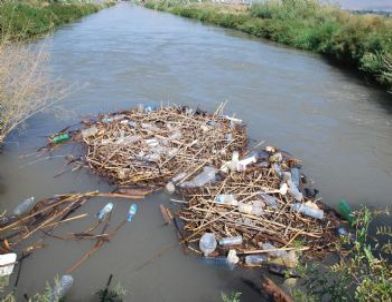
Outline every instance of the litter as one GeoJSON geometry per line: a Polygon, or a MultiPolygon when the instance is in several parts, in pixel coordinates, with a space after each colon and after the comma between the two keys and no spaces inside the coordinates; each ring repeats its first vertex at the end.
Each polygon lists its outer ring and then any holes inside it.
{"type": "Polygon", "coordinates": [[[0,276],[8,276],[12,274],[14,267],[16,263],[17,255],[16,253],[8,253],[6,254],[0,255],[0,276]]]}
{"type": "Polygon", "coordinates": [[[70,290],[72,288],[74,281],[73,277],[70,275],[63,275],[57,284],[55,284],[55,285],[51,291],[50,302],[57,302],[62,300],[70,290]]]}

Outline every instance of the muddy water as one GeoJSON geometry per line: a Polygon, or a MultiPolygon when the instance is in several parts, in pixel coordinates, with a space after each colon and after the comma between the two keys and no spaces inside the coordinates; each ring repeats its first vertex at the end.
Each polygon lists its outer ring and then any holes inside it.
{"type": "MultiPolygon", "coordinates": [[[[62,28],[43,41],[49,48],[54,77],[60,77],[73,85],[74,91],[63,103],[66,110],[59,114],[43,113],[31,118],[23,129],[11,135],[0,157],[0,208],[11,208],[24,198],[33,195],[39,198],[68,191],[111,190],[110,186],[97,177],[85,171],[70,173],[54,178],[63,168],[65,151],[53,153],[51,159],[39,159],[30,153],[46,142],[45,136],[90,115],[129,107],[139,103],[173,102],[213,109],[221,102],[227,100],[229,112],[235,113],[248,123],[250,136],[256,141],[262,140],[281,147],[302,158],[306,172],[317,184],[326,202],[333,206],[342,196],[357,206],[365,202],[375,207],[388,205],[391,201],[392,173],[392,99],[390,95],[366,86],[354,76],[330,65],[317,56],[253,39],[243,34],[202,24],[170,15],[124,4],[120,4],[62,28]]],[[[184,255],[176,244],[176,236],[172,227],[163,227],[158,205],[169,201],[164,193],[154,195],[140,202],[140,211],[133,222],[122,229],[118,235],[74,273],[76,284],[70,296],[70,301],[89,301],[96,290],[102,288],[111,272],[128,292],[127,301],[220,301],[220,291],[238,290],[243,292],[243,301],[254,301],[259,296],[240,279],[251,278],[259,272],[229,272],[224,268],[202,265],[197,258],[184,255]]],[[[92,242],[67,242],[47,239],[47,248],[35,253],[24,262],[17,294],[30,293],[40,289],[57,274],[61,274],[92,246],[92,242]]],[[[65,234],[70,228],[79,230],[93,221],[95,212],[108,200],[97,200],[90,201],[79,213],[90,212],[89,218],[58,231],[65,234]]],[[[117,201],[113,227],[124,217],[129,202],[117,201]]]]}

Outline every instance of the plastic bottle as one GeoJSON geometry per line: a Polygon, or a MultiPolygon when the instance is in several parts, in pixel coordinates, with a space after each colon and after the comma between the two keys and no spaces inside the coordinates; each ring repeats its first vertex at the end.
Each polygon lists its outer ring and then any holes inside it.
{"type": "Polygon", "coordinates": [[[234,195],[230,194],[220,194],[215,197],[214,202],[218,204],[225,205],[236,206],[238,205],[238,201],[236,199],[234,195]]]}
{"type": "Polygon", "coordinates": [[[166,190],[169,194],[173,194],[174,193],[176,189],[174,183],[172,182],[168,182],[165,187],[166,190]]]}
{"type": "Polygon", "coordinates": [[[97,212],[96,216],[100,222],[101,221],[112,211],[114,205],[112,204],[114,203],[109,202],[102,208],[97,212]]]}
{"type": "Polygon", "coordinates": [[[345,199],[341,199],[338,204],[337,212],[347,221],[352,225],[353,225],[355,221],[352,211],[351,207],[345,199]]]}
{"type": "Polygon", "coordinates": [[[260,265],[267,261],[269,259],[264,255],[249,255],[245,257],[245,263],[248,265],[260,265]]]}
{"type": "Polygon", "coordinates": [[[181,180],[185,178],[187,174],[184,172],[181,173],[172,178],[172,182],[175,183],[176,183],[181,180]]]}
{"type": "Polygon", "coordinates": [[[253,207],[252,204],[239,203],[238,206],[238,211],[242,213],[249,214],[253,213],[252,212],[253,207]]]}
{"type": "Polygon", "coordinates": [[[214,167],[206,166],[208,167],[204,167],[202,172],[191,180],[183,183],[179,186],[186,188],[193,188],[200,187],[206,185],[206,184],[216,180],[216,175],[217,171],[214,167]]]}
{"type": "Polygon", "coordinates": [[[203,257],[201,258],[200,258],[202,263],[207,265],[222,266],[226,266],[228,265],[228,261],[226,257],[203,257]]]}
{"type": "Polygon", "coordinates": [[[133,203],[130,207],[128,212],[127,219],[128,222],[131,222],[134,216],[136,215],[138,208],[137,204],[133,203]]]}
{"type": "Polygon", "coordinates": [[[305,204],[297,203],[291,205],[292,209],[307,216],[317,219],[323,220],[324,218],[324,211],[322,210],[313,208],[305,204]]]}
{"type": "Polygon", "coordinates": [[[280,165],[277,163],[273,163],[272,166],[272,168],[275,173],[278,177],[281,177],[282,175],[282,171],[280,165]]]}
{"type": "Polygon", "coordinates": [[[286,257],[287,255],[287,251],[277,250],[276,250],[277,248],[273,245],[272,244],[267,242],[268,243],[263,243],[259,244],[260,246],[263,250],[273,250],[270,252],[267,253],[272,257],[286,257]]]}
{"type": "Polygon", "coordinates": [[[287,194],[288,190],[288,186],[286,182],[283,182],[280,184],[279,193],[284,196],[287,194]]]}
{"type": "Polygon", "coordinates": [[[239,161],[237,164],[236,170],[239,172],[244,171],[247,169],[247,166],[253,164],[257,162],[257,160],[256,156],[251,156],[249,157],[248,157],[239,161]]]}
{"type": "Polygon", "coordinates": [[[83,129],[81,132],[83,138],[87,138],[95,135],[98,131],[98,129],[94,126],[86,129],[83,129]]]}
{"type": "Polygon", "coordinates": [[[277,152],[270,156],[269,161],[270,159],[270,162],[278,163],[282,162],[283,158],[282,154],[279,152],[277,152]]]}
{"type": "Polygon", "coordinates": [[[299,168],[295,167],[293,168],[291,168],[291,177],[292,181],[297,187],[298,189],[300,185],[300,172],[299,168]]]}
{"type": "Polygon", "coordinates": [[[65,142],[69,140],[70,139],[70,135],[68,133],[65,133],[57,135],[52,138],[51,137],[51,142],[55,144],[57,144],[65,142]]]}
{"type": "Polygon", "coordinates": [[[216,250],[217,244],[215,236],[213,233],[204,233],[200,239],[199,243],[199,247],[202,252],[203,252],[205,257],[206,257],[214,251],[216,250]]]}
{"type": "Polygon", "coordinates": [[[19,217],[29,212],[34,206],[35,202],[35,198],[33,197],[29,197],[20,203],[13,211],[13,213],[14,215],[19,217]]]}
{"type": "Polygon", "coordinates": [[[227,258],[227,262],[231,268],[235,268],[234,267],[239,261],[239,257],[237,255],[236,250],[232,249],[230,250],[229,250],[228,254],[226,260],[227,258]]]}
{"type": "Polygon", "coordinates": [[[266,204],[270,207],[274,209],[278,208],[278,204],[279,204],[276,198],[265,193],[260,193],[260,195],[265,203],[266,204]]]}
{"type": "Polygon", "coordinates": [[[73,277],[70,275],[63,275],[59,281],[54,287],[51,292],[50,302],[59,302],[69,291],[73,285],[74,281],[73,277]]]}
{"type": "Polygon", "coordinates": [[[225,246],[230,245],[238,245],[242,244],[243,240],[242,236],[235,236],[231,237],[226,237],[219,240],[219,245],[225,246]]]}

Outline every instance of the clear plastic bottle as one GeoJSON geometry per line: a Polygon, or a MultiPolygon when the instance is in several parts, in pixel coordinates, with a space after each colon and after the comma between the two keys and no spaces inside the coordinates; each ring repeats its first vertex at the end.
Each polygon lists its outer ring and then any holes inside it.
{"type": "Polygon", "coordinates": [[[282,175],[282,171],[280,165],[277,163],[273,163],[272,166],[272,168],[275,173],[278,177],[281,177],[282,175]]]}
{"type": "Polygon", "coordinates": [[[70,275],[63,275],[59,281],[54,287],[51,292],[50,301],[51,302],[59,302],[69,291],[72,288],[74,281],[73,277],[70,275]]]}
{"type": "Polygon", "coordinates": [[[260,265],[266,262],[268,259],[269,258],[264,255],[249,255],[245,257],[245,263],[248,265],[260,265]]]}
{"type": "Polygon", "coordinates": [[[239,161],[238,161],[236,169],[238,172],[245,171],[249,165],[253,164],[257,162],[257,157],[255,156],[252,156],[248,157],[239,161]]]}
{"type": "Polygon", "coordinates": [[[217,244],[215,236],[213,233],[204,233],[200,239],[199,243],[199,247],[200,249],[203,253],[205,257],[206,257],[213,252],[214,252],[217,246],[217,244]]]}
{"type": "Polygon", "coordinates": [[[81,132],[83,138],[87,138],[95,135],[98,131],[97,127],[93,126],[92,127],[85,129],[84,128],[81,132]]]}
{"type": "Polygon", "coordinates": [[[287,251],[281,250],[277,250],[277,248],[273,245],[272,244],[267,242],[268,243],[262,243],[258,245],[264,250],[270,250],[272,251],[267,253],[272,257],[286,257],[287,255],[287,251]]]}
{"type": "Polygon", "coordinates": [[[114,205],[112,204],[114,203],[109,202],[102,208],[97,212],[96,216],[100,222],[101,221],[112,211],[114,205]]]}
{"type": "Polygon", "coordinates": [[[225,205],[236,206],[238,205],[238,201],[236,199],[234,195],[230,194],[220,194],[215,197],[214,202],[218,204],[225,205]]]}
{"type": "Polygon", "coordinates": [[[279,203],[276,198],[265,193],[260,193],[260,195],[265,203],[265,204],[274,209],[278,208],[279,203]]]}
{"type": "Polygon", "coordinates": [[[242,244],[243,240],[242,236],[234,236],[230,237],[226,237],[219,240],[219,245],[225,246],[230,245],[238,245],[242,244]]]}
{"type": "Polygon", "coordinates": [[[305,204],[297,203],[291,205],[292,209],[302,214],[316,219],[323,220],[324,218],[324,211],[319,209],[313,208],[305,204]]]}
{"type": "Polygon", "coordinates": [[[131,222],[134,216],[136,215],[138,208],[137,204],[133,203],[130,207],[128,212],[127,219],[128,222],[131,222]]]}
{"type": "Polygon", "coordinates": [[[293,168],[291,168],[291,177],[292,181],[297,187],[298,189],[300,185],[300,172],[299,168],[295,167],[293,168]]]}
{"type": "Polygon", "coordinates": [[[172,182],[174,183],[178,183],[176,182],[180,181],[185,178],[187,174],[184,172],[177,174],[176,176],[172,178],[172,182]]]}
{"type": "Polygon", "coordinates": [[[27,213],[34,207],[35,203],[35,198],[33,197],[29,197],[23,201],[13,210],[13,214],[18,217],[23,215],[27,213]]]}
{"type": "Polygon", "coordinates": [[[195,177],[190,181],[185,182],[180,185],[180,187],[188,188],[192,188],[201,187],[211,182],[216,180],[216,177],[217,169],[213,168],[214,167],[206,166],[208,167],[204,167],[202,172],[195,177]]]}
{"type": "Polygon", "coordinates": [[[238,206],[238,211],[242,213],[249,214],[256,216],[261,216],[263,212],[263,206],[260,204],[258,203],[254,204],[256,203],[251,204],[239,203],[238,206]]]}

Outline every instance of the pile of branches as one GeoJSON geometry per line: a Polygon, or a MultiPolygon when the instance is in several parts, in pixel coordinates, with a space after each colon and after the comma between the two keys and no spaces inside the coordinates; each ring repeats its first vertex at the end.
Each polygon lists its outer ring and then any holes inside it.
{"type": "Polygon", "coordinates": [[[156,188],[162,187],[175,175],[181,172],[191,175],[207,164],[217,166],[229,158],[234,150],[244,150],[247,144],[246,129],[240,120],[222,115],[223,106],[220,106],[214,114],[209,114],[198,109],[194,110],[187,107],[170,106],[155,108],[148,106],[106,115],[101,115],[94,121],[83,121],[85,128],[76,133],[73,137],[74,141],[82,143],[85,147],[84,163],[97,174],[105,177],[119,186],[131,186],[156,188]]]}
{"type": "Polygon", "coordinates": [[[304,175],[300,171],[300,162],[287,153],[279,151],[267,146],[266,150],[252,153],[257,160],[242,171],[219,172],[220,180],[199,188],[182,188],[178,186],[177,192],[182,195],[182,199],[185,203],[177,213],[177,217],[182,221],[183,229],[182,240],[189,248],[197,253],[202,254],[198,246],[201,236],[206,233],[213,233],[218,241],[225,238],[242,236],[242,244],[219,246],[213,256],[226,256],[229,249],[235,249],[239,255],[261,254],[268,256],[282,255],[281,252],[298,251],[303,251],[313,256],[321,256],[334,248],[334,244],[337,240],[336,231],[341,222],[333,210],[327,208],[317,196],[318,191],[313,188],[304,175]],[[305,205],[323,214],[322,219],[307,216],[299,212],[294,204],[305,205]],[[291,176],[291,172],[297,172],[299,176],[298,190],[297,194],[292,194],[290,186],[294,186],[291,176]],[[224,198],[229,199],[228,203],[222,202],[224,198]]]}
{"type": "MultiPolygon", "coordinates": [[[[86,213],[76,214],[77,210],[80,208],[89,200],[96,197],[136,199],[142,199],[152,191],[145,191],[137,190],[132,193],[129,191],[126,193],[105,193],[96,191],[80,193],[70,193],[58,195],[42,199],[36,202],[25,200],[34,206],[30,209],[26,208],[24,212],[19,215],[5,215],[0,218],[0,241],[1,243],[0,252],[3,253],[13,252],[21,249],[20,246],[35,234],[39,233],[60,239],[75,240],[87,239],[91,240],[97,237],[92,233],[103,221],[99,221],[85,230],[78,233],[71,233],[64,237],[58,236],[54,234],[55,229],[59,226],[65,223],[85,218],[89,215],[86,213]]],[[[41,240],[28,247],[25,247],[25,251],[30,252],[31,250],[43,247],[41,240]]]]}

